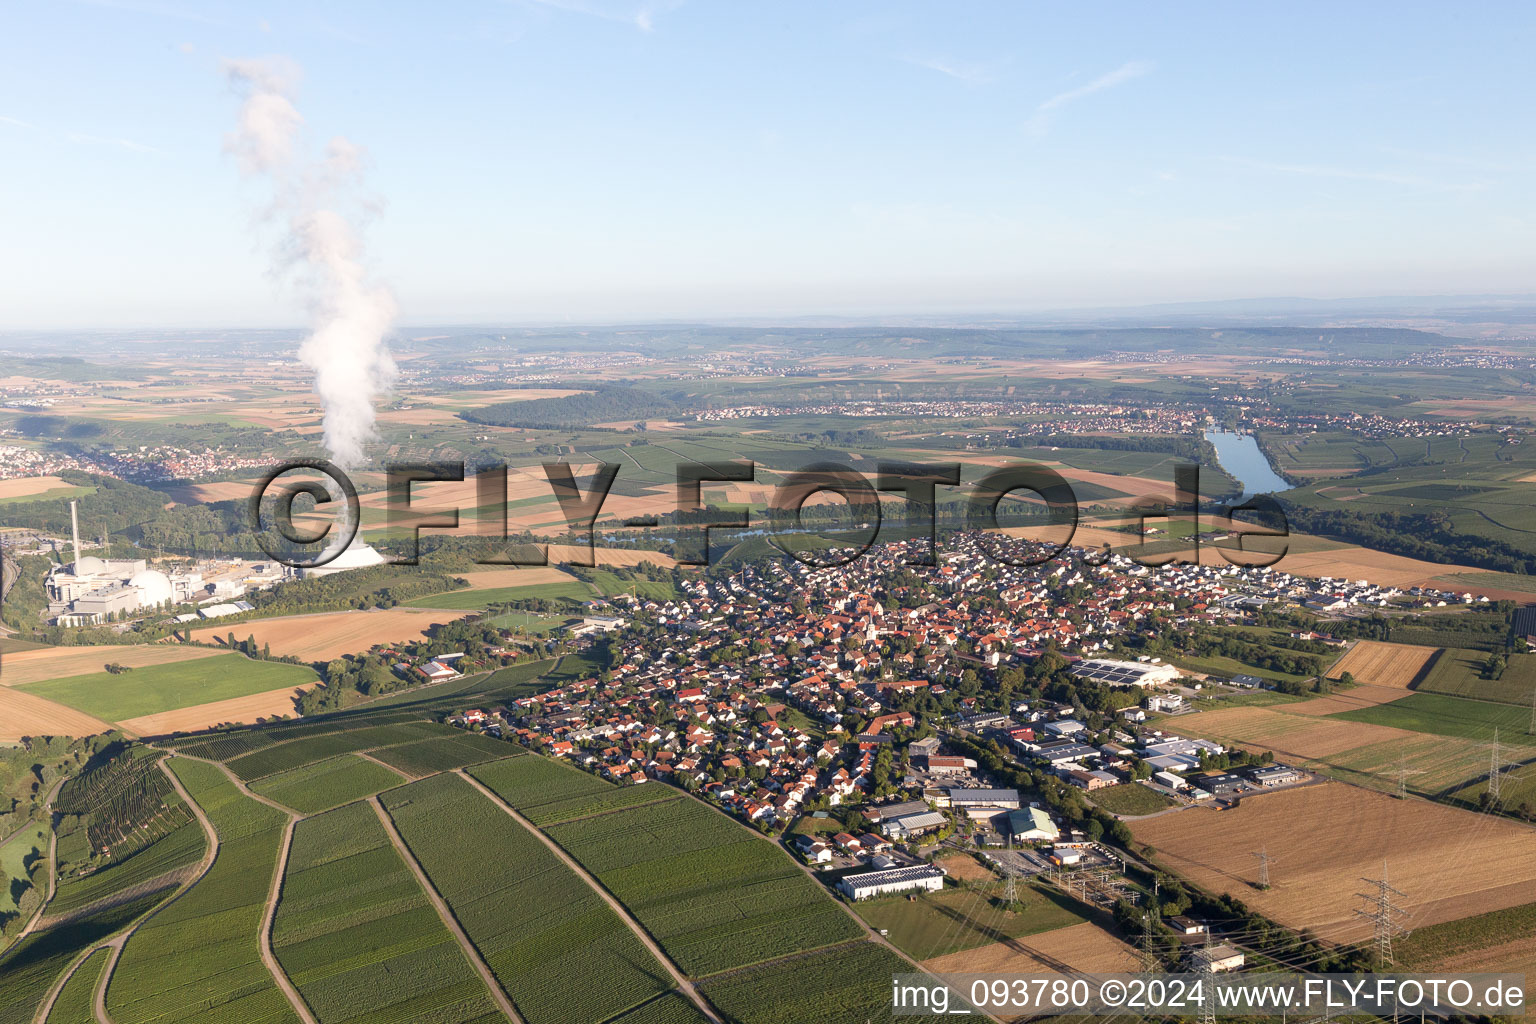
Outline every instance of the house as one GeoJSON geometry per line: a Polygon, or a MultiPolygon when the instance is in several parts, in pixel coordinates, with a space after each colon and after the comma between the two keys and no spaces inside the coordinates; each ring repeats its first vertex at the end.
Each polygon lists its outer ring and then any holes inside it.
{"type": "Polygon", "coordinates": [[[1203,934],[1208,930],[1205,923],[1184,915],[1177,915],[1168,920],[1169,926],[1175,931],[1184,935],[1192,935],[1203,934]]]}
{"type": "Polygon", "coordinates": [[[973,759],[956,756],[931,755],[926,760],[928,771],[937,774],[963,774],[977,767],[977,762],[973,759]]]}
{"type": "Polygon", "coordinates": [[[416,672],[431,682],[437,682],[455,678],[460,674],[455,669],[436,660],[430,660],[423,665],[416,668],[416,672]]]}
{"type": "Polygon", "coordinates": [[[911,866],[867,872],[846,876],[838,882],[838,888],[847,896],[855,901],[898,892],[917,890],[933,892],[942,889],[945,875],[941,869],[927,866],[911,866]]]}
{"type": "Polygon", "coordinates": [[[1165,695],[1154,695],[1148,698],[1148,709],[1153,712],[1176,713],[1185,710],[1188,706],[1184,696],[1177,694],[1169,694],[1165,695]]]}

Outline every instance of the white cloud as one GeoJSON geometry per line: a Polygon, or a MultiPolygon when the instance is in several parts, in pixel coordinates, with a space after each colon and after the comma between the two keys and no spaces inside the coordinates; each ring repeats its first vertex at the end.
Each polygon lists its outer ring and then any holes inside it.
{"type": "Polygon", "coordinates": [[[904,62],[930,70],[970,84],[983,84],[993,80],[993,71],[985,65],[954,61],[942,58],[903,57],[904,62]]]}
{"type": "Polygon", "coordinates": [[[36,127],[29,122],[16,118],[0,115],[0,124],[4,124],[27,129],[32,129],[36,127]]]}
{"type": "Polygon", "coordinates": [[[581,14],[605,20],[629,24],[644,32],[653,32],[656,13],[669,11],[681,6],[682,0],[657,3],[645,3],[636,8],[615,6],[595,0],[525,0],[529,3],[562,11],[581,14]]]}
{"type": "Polygon", "coordinates": [[[1057,110],[1088,96],[1111,89],[1150,73],[1156,66],[1149,62],[1137,60],[1128,62],[1113,70],[1104,74],[1081,86],[1057,94],[1040,103],[1027,125],[1034,130],[1042,131],[1047,127],[1057,110]]]}

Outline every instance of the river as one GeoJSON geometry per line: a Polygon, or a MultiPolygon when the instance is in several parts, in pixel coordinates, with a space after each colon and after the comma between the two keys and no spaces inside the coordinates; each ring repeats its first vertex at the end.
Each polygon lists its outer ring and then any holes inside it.
{"type": "Polygon", "coordinates": [[[1206,430],[1203,436],[1215,446],[1220,467],[1242,485],[1244,498],[1257,494],[1274,494],[1291,489],[1292,485],[1275,472],[1252,435],[1221,430],[1206,430]]]}

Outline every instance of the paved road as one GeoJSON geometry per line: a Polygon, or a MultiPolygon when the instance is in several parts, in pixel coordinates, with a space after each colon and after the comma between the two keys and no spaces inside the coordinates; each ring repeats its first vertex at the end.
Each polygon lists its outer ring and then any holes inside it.
{"type": "Polygon", "coordinates": [[[440,918],[456,938],[470,963],[480,975],[490,995],[513,1024],[525,1024],[520,1015],[445,902],[430,881],[422,868],[403,840],[377,796],[367,798],[400,857],[412,871],[421,889],[434,906],[440,918]]]}
{"type": "Polygon", "coordinates": [[[677,966],[623,904],[619,901],[558,844],[542,832],[490,789],[461,769],[454,772],[473,786],[538,839],[609,905],[673,978],[678,987],[713,1024],[723,1024],[722,1020],[711,1004],[707,1002],[694,984],[677,966]]]}

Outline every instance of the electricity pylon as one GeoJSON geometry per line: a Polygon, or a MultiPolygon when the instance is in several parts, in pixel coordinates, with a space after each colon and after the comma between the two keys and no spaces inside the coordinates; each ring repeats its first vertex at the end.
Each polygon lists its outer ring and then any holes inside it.
{"type": "Polygon", "coordinates": [[[1267,848],[1261,844],[1261,851],[1252,853],[1259,861],[1258,887],[1267,890],[1270,886],[1269,868],[1273,860],[1267,853],[1267,848]]]}
{"type": "Polygon", "coordinates": [[[1356,909],[1355,914],[1372,922],[1380,964],[1383,968],[1393,964],[1392,938],[1403,931],[1398,919],[1407,914],[1406,910],[1392,903],[1393,895],[1407,899],[1406,894],[1392,887],[1388,881],[1387,865],[1384,860],[1381,880],[1362,878],[1368,885],[1376,886],[1376,894],[1363,893],[1357,894],[1366,901],[1368,909],[1356,909]]]}
{"type": "Polygon", "coordinates": [[[1501,788],[1503,767],[1499,739],[1499,731],[1495,727],[1492,747],[1488,787],[1487,791],[1491,805],[1498,805],[1501,799],[1501,788]]]}

